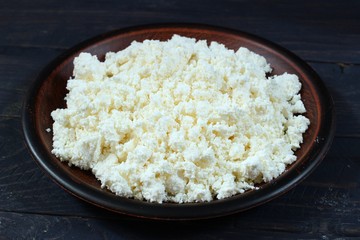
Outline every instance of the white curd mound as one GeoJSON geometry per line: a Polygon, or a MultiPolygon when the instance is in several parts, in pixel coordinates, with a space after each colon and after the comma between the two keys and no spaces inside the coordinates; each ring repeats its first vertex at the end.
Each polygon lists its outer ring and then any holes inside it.
{"type": "Polygon", "coordinates": [[[69,92],[66,97],[67,108],[54,110],[51,115],[54,120],[53,129],[53,152],[60,160],[84,169],[90,169],[101,182],[102,186],[121,196],[161,203],[165,201],[182,203],[187,202],[202,202],[226,198],[253,188],[255,183],[267,182],[277,177],[285,170],[286,166],[296,160],[294,152],[304,140],[302,136],[310,123],[308,119],[300,114],[306,111],[299,93],[301,86],[297,76],[285,73],[279,76],[265,77],[272,70],[264,58],[244,48],[233,51],[216,42],[197,41],[193,39],[175,35],[168,41],[146,40],[142,43],[134,42],[127,48],[116,53],[108,52],[104,63],[88,53],[81,53],[74,61],[74,77],[69,79],[67,85],[69,92]]]}

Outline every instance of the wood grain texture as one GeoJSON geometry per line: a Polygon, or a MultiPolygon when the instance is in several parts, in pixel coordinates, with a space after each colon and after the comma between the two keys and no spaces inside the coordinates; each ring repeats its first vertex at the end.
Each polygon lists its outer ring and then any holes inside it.
{"type": "MultiPolygon", "coordinates": [[[[264,219],[260,224],[258,219],[252,219],[250,213],[245,213],[240,216],[232,216],[225,218],[192,222],[151,222],[143,220],[125,219],[110,219],[79,217],[69,217],[65,216],[12,213],[0,213],[0,237],[9,236],[19,239],[81,239],[85,238],[94,239],[235,239],[240,237],[248,239],[252,238],[261,239],[267,239],[271,238],[278,239],[332,239],[336,237],[344,238],[351,237],[355,238],[360,236],[358,225],[351,222],[340,222],[331,218],[315,219],[311,219],[301,222],[293,219],[281,218],[264,219]],[[18,226],[22,226],[23,231],[18,231],[18,226]]],[[[259,217],[265,214],[258,212],[259,217]]]]}
{"type": "MultiPolygon", "coordinates": [[[[0,117],[20,117],[20,112],[24,96],[34,80],[45,66],[59,55],[65,51],[60,49],[34,48],[26,48],[12,47],[6,50],[1,54],[1,46],[0,48],[0,71],[2,74],[2,83],[0,86],[0,117]]],[[[357,80],[360,79],[360,65],[352,64],[339,64],[312,62],[309,63],[319,75],[328,88],[334,99],[336,108],[337,118],[342,120],[338,121],[336,136],[347,136],[353,137],[360,136],[360,107],[360,82],[357,80]]]]}
{"type": "MultiPolygon", "coordinates": [[[[302,211],[306,210],[306,214],[315,218],[326,216],[330,217],[335,214],[345,217],[350,217],[356,212],[360,213],[360,190],[358,173],[360,170],[360,161],[357,147],[360,143],[360,139],[337,138],[333,144],[332,148],[322,163],[309,178],[288,193],[272,201],[264,206],[263,209],[267,209],[269,218],[276,215],[279,210],[286,212],[298,211],[302,211]]],[[[99,210],[71,196],[50,180],[50,178],[42,172],[29,155],[25,149],[15,152],[18,148],[14,142],[14,145],[6,144],[10,147],[8,151],[1,148],[2,155],[0,165],[1,186],[0,191],[0,211],[7,211],[66,215],[95,217],[103,214],[99,210]]],[[[113,218],[115,215],[108,213],[107,217],[113,218]]],[[[294,217],[298,216],[305,217],[297,213],[294,217]]],[[[15,135],[15,140],[20,137],[15,135]]]]}
{"type": "Polygon", "coordinates": [[[337,123],[337,129],[336,136],[349,137],[360,137],[360,80],[360,65],[348,64],[328,64],[309,62],[309,63],[322,79],[330,92],[335,102],[336,114],[338,120],[337,123]]]}
{"type": "Polygon", "coordinates": [[[137,0],[131,1],[71,1],[20,0],[0,2],[0,218],[0,239],[170,239],[232,239],[239,238],[290,239],[360,239],[360,123],[360,28],[360,3],[356,1],[267,1],[263,0],[249,1],[204,1],[164,1],[137,0]],[[302,183],[286,194],[264,205],[245,212],[222,218],[205,221],[187,222],[151,222],[111,213],[85,203],[66,193],[43,172],[32,159],[23,141],[20,122],[21,105],[28,88],[45,65],[74,44],[104,32],[125,27],[156,22],[193,22],[217,25],[250,32],[271,40],[291,50],[309,63],[321,77],[333,96],[337,112],[337,131],[333,146],[320,166],[302,183]]]}
{"type": "Polygon", "coordinates": [[[0,27],[9,34],[0,39],[0,46],[13,46],[64,49],[90,37],[107,31],[140,24],[166,22],[193,22],[217,25],[234,28],[254,33],[285,46],[306,60],[330,62],[360,63],[359,59],[356,54],[360,54],[360,48],[359,44],[360,20],[356,1],[306,1],[301,4],[291,4],[281,1],[270,1],[261,0],[256,2],[248,1],[185,1],[176,0],[172,1],[146,1],[142,0],[130,1],[105,1],[100,3],[96,1],[69,1],[61,2],[38,0],[35,5],[24,0],[2,3],[0,27]]]}

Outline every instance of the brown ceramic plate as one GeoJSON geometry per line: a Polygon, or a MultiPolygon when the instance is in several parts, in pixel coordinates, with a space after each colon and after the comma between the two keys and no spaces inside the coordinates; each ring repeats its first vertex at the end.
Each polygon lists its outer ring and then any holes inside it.
{"type": "Polygon", "coordinates": [[[61,186],[74,195],[90,203],[109,210],[129,215],[155,219],[192,219],[207,218],[225,215],[245,210],[266,202],[284,193],[293,187],[308,175],[320,162],[324,157],[331,144],[335,130],[334,107],[332,99],[320,78],[305,62],[287,50],[262,38],[243,32],[216,27],[192,24],[168,24],[166,25],[154,25],[128,28],[104,34],[82,43],[69,50],[51,63],[43,70],[31,88],[24,104],[22,121],[26,141],[31,152],[38,164],[61,186]],[[268,183],[259,185],[259,190],[252,190],[226,199],[203,203],[189,203],[185,204],[167,203],[159,204],[120,197],[104,189],[100,189],[100,184],[90,172],[81,170],[75,167],[70,167],[65,163],[60,162],[51,152],[52,146],[52,132],[48,133],[45,129],[51,128],[53,123],[50,113],[56,109],[65,107],[66,83],[72,74],[74,57],[85,51],[97,55],[101,60],[107,51],[118,51],[124,49],[133,41],[142,41],[146,39],[168,40],[173,34],[219,42],[231,49],[237,49],[242,46],[264,56],[273,68],[273,74],[292,73],[298,75],[303,86],[301,92],[307,111],[306,115],[312,123],[304,136],[304,142],[301,147],[296,153],[298,160],[293,164],[279,177],[268,183]]]}

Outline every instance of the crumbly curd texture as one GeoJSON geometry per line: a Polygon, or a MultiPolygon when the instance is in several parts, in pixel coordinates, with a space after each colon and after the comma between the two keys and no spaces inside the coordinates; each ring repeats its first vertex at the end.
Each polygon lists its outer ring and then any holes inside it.
{"type": "Polygon", "coordinates": [[[85,170],[90,169],[101,182],[101,186],[121,196],[154,202],[203,202],[226,198],[250,189],[254,189],[256,183],[268,182],[283,173],[287,165],[297,160],[294,151],[299,148],[303,140],[302,134],[306,131],[310,122],[302,113],[306,111],[299,93],[301,85],[296,75],[286,73],[276,76],[266,77],[271,69],[265,58],[241,47],[236,51],[227,49],[224,45],[212,41],[209,45],[204,41],[175,35],[168,41],[149,40],[134,42],[127,48],[116,53],[108,52],[103,62],[88,53],[81,53],[74,61],[73,77],[68,80],[67,85],[69,92],[66,97],[67,108],[54,110],[51,115],[54,121],[53,128],[53,153],[61,160],[85,170]]]}

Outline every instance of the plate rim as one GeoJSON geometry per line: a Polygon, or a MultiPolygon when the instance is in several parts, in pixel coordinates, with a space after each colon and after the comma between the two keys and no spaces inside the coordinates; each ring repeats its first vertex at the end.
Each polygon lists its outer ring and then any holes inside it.
{"type": "Polygon", "coordinates": [[[35,80],[30,86],[23,103],[22,112],[22,122],[23,134],[26,144],[31,156],[44,172],[62,188],[73,195],[87,202],[102,208],[115,212],[131,216],[151,219],[174,220],[203,219],[223,216],[243,211],[265,203],[279,196],[293,188],[309,175],[322,161],[329,149],[333,140],[335,133],[336,119],[334,102],[329,92],[324,83],[319,76],[306,62],[290,51],[283,47],[273,42],[266,39],[250,33],[229,28],[204,24],[192,23],[163,23],[159,24],[149,24],[122,28],[103,33],[81,42],[70,48],[62,53],[43,68],[35,80]],[[316,92],[324,97],[320,98],[326,103],[326,109],[320,108],[325,111],[323,119],[328,120],[320,124],[320,132],[324,134],[325,139],[317,144],[320,150],[316,153],[316,157],[309,162],[303,170],[296,174],[295,168],[290,177],[290,181],[280,177],[285,174],[282,174],[273,181],[265,184],[270,187],[266,187],[259,195],[259,191],[252,191],[230,197],[225,199],[202,203],[185,203],[181,204],[173,203],[166,203],[160,204],[120,197],[112,193],[106,194],[89,186],[83,185],[74,181],[64,172],[56,168],[46,156],[48,155],[44,146],[37,141],[37,134],[33,112],[36,94],[44,81],[51,72],[64,61],[75,53],[93,45],[119,35],[130,32],[149,29],[160,29],[162,28],[186,28],[208,30],[231,34],[240,35],[256,42],[267,46],[296,62],[299,67],[306,72],[321,90],[321,92],[316,92]],[[256,199],[250,203],[244,204],[238,204],[244,196],[256,197],[256,199]]]}

